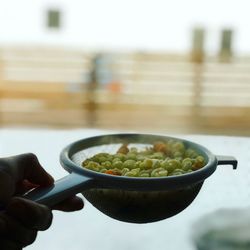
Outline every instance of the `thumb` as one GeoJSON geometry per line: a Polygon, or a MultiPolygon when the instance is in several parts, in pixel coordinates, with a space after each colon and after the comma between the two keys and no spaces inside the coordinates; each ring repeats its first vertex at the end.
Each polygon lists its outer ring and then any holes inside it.
{"type": "Polygon", "coordinates": [[[2,158],[0,164],[3,162],[2,166],[0,166],[1,169],[10,175],[10,177],[15,181],[13,182],[17,183],[23,180],[27,180],[31,183],[36,184],[40,186],[47,186],[51,185],[55,182],[54,181],[53,177],[46,172],[40,164],[37,158],[37,156],[31,153],[26,153],[28,154],[23,154],[9,157],[5,158],[2,158]]]}

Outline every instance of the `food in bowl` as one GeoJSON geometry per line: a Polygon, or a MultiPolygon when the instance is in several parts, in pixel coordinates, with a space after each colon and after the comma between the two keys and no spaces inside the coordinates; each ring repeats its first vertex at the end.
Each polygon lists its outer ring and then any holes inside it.
{"type": "Polygon", "coordinates": [[[151,145],[141,149],[128,144],[122,144],[114,154],[104,152],[96,154],[82,162],[82,166],[87,169],[101,173],[119,176],[136,177],[161,177],[181,175],[195,171],[205,166],[206,162],[205,158],[194,149],[185,146],[182,141],[169,140],[166,142],[161,142],[163,141],[156,142],[151,145]]]}

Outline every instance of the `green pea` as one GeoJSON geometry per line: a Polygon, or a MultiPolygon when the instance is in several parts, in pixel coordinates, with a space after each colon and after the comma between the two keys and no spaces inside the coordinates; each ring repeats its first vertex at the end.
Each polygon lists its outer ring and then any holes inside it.
{"type": "Polygon", "coordinates": [[[114,157],[112,161],[113,164],[118,161],[121,161],[121,159],[117,157],[114,157]]]}
{"type": "Polygon", "coordinates": [[[178,158],[178,159],[182,158],[183,154],[183,153],[179,151],[175,151],[177,152],[174,152],[173,156],[174,158],[178,158]]]}
{"type": "Polygon", "coordinates": [[[196,161],[202,162],[204,165],[205,161],[205,160],[203,156],[200,155],[196,157],[196,161]]]}
{"type": "Polygon", "coordinates": [[[178,168],[176,169],[169,175],[173,175],[171,176],[176,175],[181,175],[185,173],[186,172],[181,169],[178,168]]]}
{"type": "Polygon", "coordinates": [[[158,177],[158,172],[159,170],[158,169],[154,169],[151,173],[151,177],[158,177]]]}
{"type": "Polygon", "coordinates": [[[176,160],[177,159],[173,159],[168,161],[166,166],[165,169],[169,171],[167,172],[171,172],[175,170],[176,169],[181,168],[181,164],[180,161],[176,160]]]}
{"type": "Polygon", "coordinates": [[[185,158],[182,162],[182,169],[185,171],[187,171],[191,169],[192,167],[193,161],[189,158],[185,158]]]}
{"type": "Polygon", "coordinates": [[[141,154],[146,156],[150,155],[154,153],[153,149],[149,148],[141,152],[141,154]]]}
{"type": "Polygon", "coordinates": [[[162,160],[164,161],[160,161],[160,167],[164,168],[165,169],[167,165],[168,160],[162,160]]]}
{"type": "Polygon", "coordinates": [[[185,153],[185,156],[191,158],[195,158],[199,155],[194,151],[196,150],[191,149],[187,149],[185,153]]]}
{"type": "Polygon", "coordinates": [[[119,160],[119,161],[112,162],[114,163],[112,164],[114,168],[116,168],[121,169],[123,166],[123,162],[119,160]]]}
{"type": "Polygon", "coordinates": [[[134,173],[130,171],[129,171],[125,173],[124,176],[131,177],[135,177],[134,173]]]}
{"type": "Polygon", "coordinates": [[[167,172],[164,168],[158,168],[154,169],[151,173],[151,176],[154,177],[160,177],[160,175],[161,177],[160,172],[168,173],[167,172]]]}
{"type": "Polygon", "coordinates": [[[136,161],[135,166],[135,168],[140,168],[141,162],[142,161],[136,161]]]}
{"type": "Polygon", "coordinates": [[[161,167],[160,161],[156,159],[153,159],[153,168],[155,169],[161,167]]]}
{"type": "Polygon", "coordinates": [[[152,154],[150,158],[155,159],[160,159],[158,160],[164,159],[165,156],[164,153],[160,152],[155,152],[157,153],[152,154]]]}
{"type": "Polygon", "coordinates": [[[122,161],[124,161],[126,159],[126,155],[121,153],[117,153],[113,156],[116,158],[118,158],[122,161]]]}
{"type": "Polygon", "coordinates": [[[102,163],[108,160],[107,159],[105,156],[100,156],[95,160],[98,162],[102,163]]]}
{"type": "Polygon", "coordinates": [[[180,172],[173,172],[169,175],[171,176],[175,176],[182,175],[184,173],[180,172]]]}
{"type": "Polygon", "coordinates": [[[138,177],[150,177],[150,174],[148,173],[143,173],[138,175],[140,176],[138,177]]]}
{"type": "Polygon", "coordinates": [[[201,168],[205,165],[205,160],[203,156],[197,156],[192,167],[193,170],[197,170],[201,168]]]}
{"type": "Polygon", "coordinates": [[[144,160],[144,167],[145,169],[149,169],[153,167],[153,160],[148,158],[144,160]]]}
{"type": "Polygon", "coordinates": [[[130,153],[127,153],[126,157],[127,155],[127,159],[136,160],[137,157],[135,153],[134,153],[128,152],[130,153]]]}
{"type": "Polygon", "coordinates": [[[100,163],[108,160],[109,154],[107,153],[101,153],[94,155],[92,158],[92,160],[97,162],[100,163]]]}
{"type": "Polygon", "coordinates": [[[183,143],[184,142],[175,142],[174,144],[173,142],[172,149],[172,150],[176,152],[176,151],[184,153],[185,149],[185,147],[183,143]]]}
{"type": "Polygon", "coordinates": [[[132,170],[125,173],[125,176],[136,177],[138,176],[140,169],[139,168],[137,169],[132,169],[132,170]]]}
{"type": "Polygon", "coordinates": [[[104,161],[106,162],[102,162],[101,165],[106,168],[109,169],[113,166],[112,165],[110,161],[104,161]]]}
{"type": "Polygon", "coordinates": [[[166,170],[162,170],[158,172],[159,176],[167,176],[168,175],[168,171],[166,170]]]}
{"type": "Polygon", "coordinates": [[[117,168],[113,168],[112,171],[114,171],[116,174],[121,175],[122,175],[122,170],[117,168]]]}
{"type": "Polygon", "coordinates": [[[166,142],[159,142],[165,144],[169,151],[167,155],[163,152],[156,150],[152,145],[141,150],[135,147],[129,148],[129,152],[125,154],[121,153],[110,154],[108,153],[99,153],[83,161],[82,166],[94,171],[104,173],[108,170],[111,170],[117,173],[118,175],[136,177],[160,177],[178,175],[193,172],[205,166],[206,162],[205,158],[197,153],[195,149],[191,148],[186,148],[183,142],[170,139],[166,142]]]}
{"type": "Polygon", "coordinates": [[[107,160],[112,162],[114,158],[114,156],[110,154],[107,155],[107,160]]]}
{"type": "Polygon", "coordinates": [[[81,165],[84,167],[86,167],[90,161],[91,160],[87,159],[83,161],[81,165]]]}
{"type": "Polygon", "coordinates": [[[100,164],[93,161],[90,161],[86,167],[87,168],[94,171],[99,171],[101,167],[100,164]]]}
{"type": "Polygon", "coordinates": [[[183,174],[186,172],[184,170],[180,169],[175,169],[172,174],[175,175],[183,174]]]}
{"type": "Polygon", "coordinates": [[[146,156],[142,155],[138,154],[140,155],[136,155],[136,160],[139,161],[144,161],[146,158],[146,156]]]}
{"type": "Polygon", "coordinates": [[[131,172],[135,173],[138,177],[140,170],[140,168],[134,168],[136,169],[132,169],[131,172]]]}
{"type": "Polygon", "coordinates": [[[142,162],[141,161],[139,165],[140,169],[145,169],[146,168],[145,163],[145,161],[142,162]]]}
{"type": "Polygon", "coordinates": [[[121,174],[124,176],[127,172],[131,171],[127,168],[123,168],[121,172],[121,174]]]}
{"type": "Polygon", "coordinates": [[[136,161],[134,160],[128,159],[130,160],[126,160],[123,164],[123,167],[131,169],[133,169],[135,166],[136,161]]]}
{"type": "Polygon", "coordinates": [[[152,170],[140,170],[140,171],[139,175],[144,174],[149,174],[149,176],[152,170]]]}

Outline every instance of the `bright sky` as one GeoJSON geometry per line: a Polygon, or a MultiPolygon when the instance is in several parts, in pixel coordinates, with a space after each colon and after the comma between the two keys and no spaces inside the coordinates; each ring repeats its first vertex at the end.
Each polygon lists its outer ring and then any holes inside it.
{"type": "Polygon", "coordinates": [[[205,47],[209,51],[213,52],[218,50],[220,38],[220,31],[224,28],[233,28],[235,32],[234,37],[233,46],[236,52],[241,53],[250,52],[250,16],[249,14],[250,4],[249,0],[158,0],[72,0],[27,0],[23,1],[17,0],[0,0],[0,44],[26,44],[41,45],[45,44],[71,46],[87,48],[144,49],[186,51],[190,49],[191,31],[194,26],[202,26],[207,30],[205,47]],[[63,29],[59,31],[48,31],[45,26],[45,14],[47,9],[52,7],[60,8],[63,13],[63,29]]]}

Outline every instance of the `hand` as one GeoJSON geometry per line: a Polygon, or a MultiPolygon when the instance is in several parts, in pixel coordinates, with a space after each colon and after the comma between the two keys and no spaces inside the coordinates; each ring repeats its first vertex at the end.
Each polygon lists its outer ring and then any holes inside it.
{"type": "MultiPolygon", "coordinates": [[[[25,154],[21,155],[0,159],[0,204],[5,205],[5,210],[0,212],[0,242],[1,250],[20,250],[24,247],[33,243],[36,237],[38,231],[45,230],[49,228],[52,222],[52,213],[51,208],[34,202],[29,200],[18,197],[18,196],[23,194],[32,188],[40,186],[44,187],[52,185],[54,183],[54,179],[42,168],[37,158],[34,154],[25,154]]],[[[83,205],[83,201],[78,197],[74,196],[57,205],[53,209],[64,211],[74,211],[82,209],[83,205]]]]}

